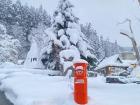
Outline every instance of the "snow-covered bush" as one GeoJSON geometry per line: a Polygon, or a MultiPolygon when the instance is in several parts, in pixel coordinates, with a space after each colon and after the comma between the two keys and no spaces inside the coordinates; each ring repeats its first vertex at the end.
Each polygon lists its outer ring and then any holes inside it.
{"type": "Polygon", "coordinates": [[[18,51],[20,46],[20,42],[16,39],[12,39],[14,38],[6,33],[6,29],[4,25],[0,24],[0,63],[5,62],[10,62],[17,63],[18,57],[18,51]]]}

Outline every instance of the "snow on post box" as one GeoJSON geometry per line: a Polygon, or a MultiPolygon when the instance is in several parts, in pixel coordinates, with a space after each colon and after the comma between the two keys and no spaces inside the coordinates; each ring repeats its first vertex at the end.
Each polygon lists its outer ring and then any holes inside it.
{"type": "Polygon", "coordinates": [[[74,99],[77,104],[87,104],[88,100],[87,95],[87,67],[88,63],[84,60],[80,60],[82,59],[79,60],[75,62],[74,63],[74,99]]]}

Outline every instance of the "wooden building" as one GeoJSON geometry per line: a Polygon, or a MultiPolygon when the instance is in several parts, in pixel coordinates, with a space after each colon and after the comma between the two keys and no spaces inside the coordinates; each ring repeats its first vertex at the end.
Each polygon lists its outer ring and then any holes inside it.
{"type": "Polygon", "coordinates": [[[95,69],[96,71],[102,75],[107,76],[109,76],[116,75],[116,76],[125,71],[126,71],[129,66],[128,64],[124,63],[123,63],[122,59],[121,59],[119,54],[115,54],[117,55],[114,55],[110,57],[105,58],[95,69]]]}

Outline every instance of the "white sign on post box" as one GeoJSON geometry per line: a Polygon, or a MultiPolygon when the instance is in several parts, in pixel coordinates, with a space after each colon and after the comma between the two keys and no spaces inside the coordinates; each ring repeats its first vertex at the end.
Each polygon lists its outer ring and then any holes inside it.
{"type": "Polygon", "coordinates": [[[77,66],[75,70],[76,70],[76,74],[78,75],[82,75],[83,73],[83,67],[81,66],[77,66]]]}
{"type": "Polygon", "coordinates": [[[77,84],[84,84],[84,80],[82,79],[78,79],[74,82],[77,84]]]}

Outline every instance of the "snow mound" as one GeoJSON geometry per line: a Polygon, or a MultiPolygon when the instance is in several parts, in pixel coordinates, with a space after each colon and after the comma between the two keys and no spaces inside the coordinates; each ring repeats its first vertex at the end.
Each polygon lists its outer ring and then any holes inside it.
{"type": "MultiPolygon", "coordinates": [[[[8,76],[5,79],[5,75],[0,75],[1,79],[2,77],[1,83],[0,90],[5,92],[5,94],[10,101],[15,105],[77,105],[74,101],[73,93],[73,89],[70,86],[69,76],[71,75],[71,71],[70,71],[67,79],[66,81],[65,77],[57,76],[53,77],[44,75],[37,74],[33,74],[26,72],[19,72],[13,73],[8,76]]],[[[87,105],[139,105],[139,96],[140,98],[139,90],[140,86],[136,84],[125,84],[127,85],[121,84],[108,84],[104,82],[105,78],[100,76],[99,77],[93,78],[88,78],[88,97],[89,97],[87,105]]],[[[71,80],[71,84],[74,84],[74,80],[73,77],[71,80]]]]}
{"type": "Polygon", "coordinates": [[[2,84],[0,87],[1,90],[4,91],[5,91],[7,98],[15,105],[45,105],[63,105],[63,103],[67,100],[68,96],[71,92],[70,88],[68,87],[68,83],[64,82],[62,77],[54,77],[56,78],[40,75],[36,74],[24,73],[14,73],[13,75],[12,73],[10,77],[2,80],[2,84]],[[60,89],[60,91],[56,90],[59,89],[60,89]]]}

